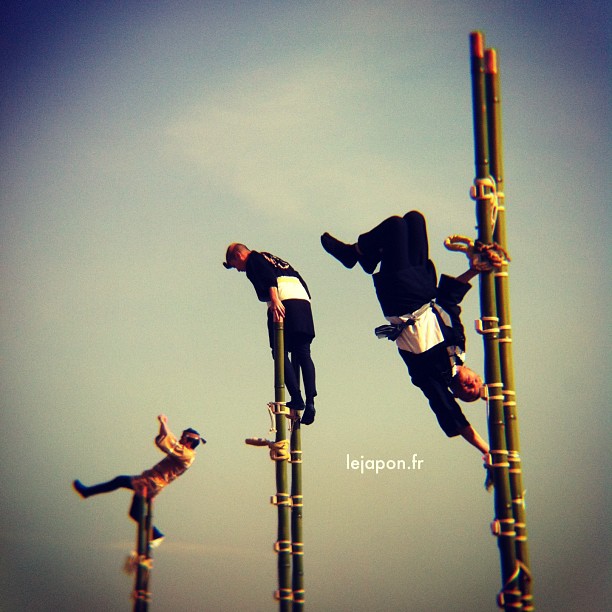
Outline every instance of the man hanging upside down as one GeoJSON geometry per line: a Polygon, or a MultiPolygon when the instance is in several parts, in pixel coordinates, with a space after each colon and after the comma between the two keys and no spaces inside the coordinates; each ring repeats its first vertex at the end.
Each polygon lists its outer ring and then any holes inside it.
{"type": "Polygon", "coordinates": [[[455,278],[443,274],[438,285],[435,266],[429,258],[427,233],[425,220],[421,212],[411,211],[403,217],[395,216],[388,218],[370,231],[359,236],[355,244],[345,244],[327,233],[321,236],[322,247],[349,269],[358,263],[366,273],[372,275],[377,296],[384,315],[390,324],[376,328],[377,336],[395,340],[400,355],[406,364],[412,381],[425,395],[443,431],[450,437],[459,435],[486,455],[489,451],[489,446],[468,422],[455,398],[471,403],[479,398],[484,381],[464,364],[466,339],[460,317],[460,302],[472,286],[468,282],[480,272],[472,268],[455,278]],[[380,271],[374,273],[379,263],[380,271]]]}
{"type": "MultiPolygon", "coordinates": [[[[113,480],[93,486],[86,486],[79,480],[73,481],[73,488],[84,498],[125,488],[134,491],[133,498],[129,514],[132,519],[137,522],[142,513],[142,506],[146,497],[153,498],[166,486],[184,473],[191,465],[196,457],[195,448],[201,443],[207,443],[196,430],[190,428],[184,431],[179,441],[167,427],[167,417],[159,414],[158,419],[160,425],[159,434],[155,439],[155,443],[159,449],[167,455],[164,459],[150,469],[137,476],[124,475],[115,477],[113,480]]],[[[153,527],[153,534],[151,538],[151,546],[158,546],[164,536],[157,528],[153,527]]]]}

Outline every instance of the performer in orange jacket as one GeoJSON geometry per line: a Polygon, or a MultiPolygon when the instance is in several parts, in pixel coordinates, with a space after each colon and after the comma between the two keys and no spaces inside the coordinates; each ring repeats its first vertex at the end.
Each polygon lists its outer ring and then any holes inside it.
{"type": "MultiPolygon", "coordinates": [[[[155,443],[159,449],[167,455],[166,457],[152,468],[136,476],[120,475],[110,481],[87,487],[79,480],[73,481],[73,487],[83,498],[114,491],[120,488],[134,490],[129,516],[137,522],[142,513],[142,506],[145,498],[151,498],[157,495],[162,489],[184,473],[192,464],[195,458],[195,448],[201,443],[207,443],[197,431],[191,428],[184,430],[179,440],[167,427],[167,418],[164,414],[157,416],[160,424],[159,434],[155,439],[155,443]]],[[[151,545],[155,546],[162,542],[164,535],[154,526],[151,545]]]]}

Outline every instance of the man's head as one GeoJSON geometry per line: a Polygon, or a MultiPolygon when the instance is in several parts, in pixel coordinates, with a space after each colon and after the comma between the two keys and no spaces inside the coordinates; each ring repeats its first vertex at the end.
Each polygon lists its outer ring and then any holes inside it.
{"type": "Polygon", "coordinates": [[[238,243],[231,243],[228,247],[226,253],[226,260],[222,263],[226,269],[236,268],[239,271],[246,271],[246,263],[251,251],[244,244],[238,243]]]}
{"type": "Polygon", "coordinates": [[[189,428],[182,432],[180,443],[194,450],[201,442],[205,444],[206,442],[195,429],[189,428]]]}
{"type": "Polygon", "coordinates": [[[473,402],[481,397],[481,391],[484,384],[482,378],[470,369],[464,366],[458,366],[457,371],[451,382],[450,388],[456,398],[466,402],[473,402]]]}

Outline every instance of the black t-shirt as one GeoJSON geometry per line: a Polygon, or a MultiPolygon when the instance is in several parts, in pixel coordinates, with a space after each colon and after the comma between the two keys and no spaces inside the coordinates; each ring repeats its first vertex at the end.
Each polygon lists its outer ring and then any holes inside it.
{"type": "MultiPolygon", "coordinates": [[[[251,251],[246,264],[246,274],[253,285],[259,300],[267,303],[270,299],[269,288],[276,287],[279,291],[279,296],[286,310],[284,324],[285,341],[290,343],[299,337],[314,338],[315,332],[310,301],[310,293],[306,284],[300,275],[289,263],[274,255],[264,252],[251,251]]],[[[270,345],[273,345],[272,319],[270,311],[268,311],[268,327],[270,335],[270,345]]]]}

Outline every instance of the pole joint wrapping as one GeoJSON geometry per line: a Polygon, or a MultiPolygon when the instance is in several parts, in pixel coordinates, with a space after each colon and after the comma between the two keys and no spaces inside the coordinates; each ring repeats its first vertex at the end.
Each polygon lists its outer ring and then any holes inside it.
{"type": "Polygon", "coordinates": [[[508,450],[500,449],[490,449],[488,454],[486,455],[487,459],[486,467],[495,468],[509,468],[511,464],[507,461],[500,460],[499,458],[493,459],[497,455],[505,455],[506,457],[510,454],[508,450]]]}
{"type": "Polygon", "coordinates": [[[282,506],[291,506],[291,498],[288,493],[280,492],[275,495],[271,496],[270,501],[271,505],[282,506]]]}
{"type": "Polygon", "coordinates": [[[290,454],[291,452],[291,457],[289,460],[290,463],[302,463],[302,450],[291,449],[290,454]]]}
{"type": "Polygon", "coordinates": [[[521,459],[520,455],[518,451],[514,449],[515,450],[508,450],[508,459],[511,463],[515,464],[519,464],[521,463],[521,459]]]}
{"type": "Polygon", "coordinates": [[[515,520],[512,516],[511,518],[495,519],[491,524],[491,531],[493,536],[500,537],[510,537],[514,538],[516,536],[515,525],[515,520]],[[505,527],[507,530],[503,531],[505,527]]]}
{"type": "Polygon", "coordinates": [[[267,403],[271,424],[269,432],[272,433],[277,433],[275,416],[285,416],[290,419],[290,410],[286,403],[287,402],[281,402],[276,401],[267,403]]]}
{"type": "Polygon", "coordinates": [[[276,401],[268,403],[268,407],[270,411],[273,415],[290,415],[290,410],[286,403],[287,402],[281,402],[276,401]]]}
{"type": "Polygon", "coordinates": [[[153,564],[153,559],[145,555],[141,555],[138,560],[138,564],[139,566],[144,568],[149,571],[152,570],[153,564]]]}
{"type": "Polygon", "coordinates": [[[532,577],[528,567],[517,559],[512,575],[507,580],[497,597],[497,604],[499,608],[513,607],[525,611],[534,609],[532,604],[533,596],[530,594],[523,595],[521,590],[516,588],[509,588],[511,584],[517,580],[521,574],[524,574],[524,578],[527,582],[531,581],[532,577]],[[517,599],[511,602],[506,602],[506,596],[509,595],[517,599]]]}
{"type": "Polygon", "coordinates": [[[517,531],[517,535],[516,537],[517,541],[522,540],[526,540],[526,535],[525,537],[524,533],[526,529],[526,523],[524,522],[518,522],[518,520],[515,524],[515,527],[517,531]],[[521,531],[521,535],[518,534],[518,531],[521,531]]]}
{"type": "Polygon", "coordinates": [[[132,594],[132,598],[136,601],[143,601],[148,603],[152,601],[152,599],[151,592],[144,590],[138,589],[140,590],[134,590],[132,594]]]}
{"type": "Polygon", "coordinates": [[[499,197],[497,191],[495,181],[491,176],[480,178],[476,177],[473,184],[470,188],[470,195],[471,199],[477,202],[484,202],[490,205],[491,227],[494,228],[496,223],[499,209],[498,203],[499,197]]]}
{"type": "Polygon", "coordinates": [[[288,588],[282,588],[274,591],[274,599],[277,601],[291,601],[293,598],[293,593],[292,589],[288,588]]]}
{"type": "Polygon", "coordinates": [[[483,386],[484,391],[483,392],[484,398],[487,402],[504,399],[503,390],[503,382],[498,382],[496,383],[488,383],[483,386]],[[499,392],[501,389],[501,395],[499,392]]]}
{"type": "Polygon", "coordinates": [[[304,603],[305,601],[305,590],[303,589],[298,589],[293,591],[293,600],[298,603],[304,603]]]}
{"type": "Polygon", "coordinates": [[[302,542],[294,542],[296,541],[292,542],[292,555],[303,555],[304,553],[304,543],[302,542]]]}
{"type": "Polygon", "coordinates": [[[279,540],[274,543],[273,549],[277,553],[292,553],[292,542],[289,540],[279,540]]]}
{"type": "Polygon", "coordinates": [[[499,323],[499,317],[495,316],[485,316],[475,320],[475,328],[476,332],[483,336],[487,334],[498,334],[500,330],[498,323],[499,323]],[[485,324],[491,324],[491,327],[485,327],[485,324]]]}
{"type": "Polygon", "coordinates": [[[139,567],[151,572],[153,565],[153,559],[144,555],[138,555],[137,551],[132,551],[127,557],[124,565],[124,569],[125,573],[130,575],[135,573],[139,567]]]}

